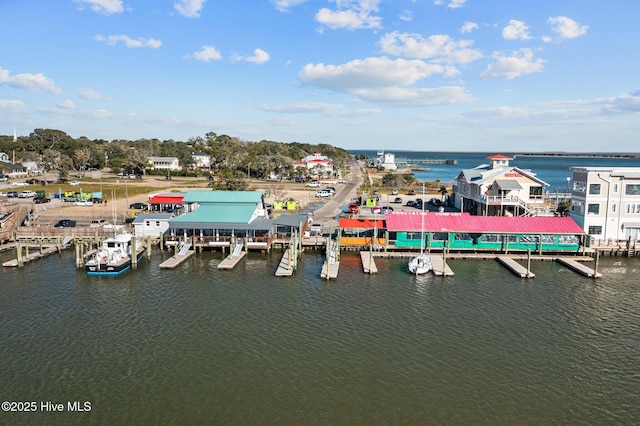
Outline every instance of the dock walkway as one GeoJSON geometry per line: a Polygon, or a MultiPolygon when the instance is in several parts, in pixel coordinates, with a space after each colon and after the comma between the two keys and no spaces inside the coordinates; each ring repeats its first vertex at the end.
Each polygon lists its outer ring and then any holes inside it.
{"type": "Polygon", "coordinates": [[[367,273],[378,273],[377,267],[375,263],[373,253],[369,251],[360,251],[360,254],[364,272],[367,273]]]}
{"type": "Polygon", "coordinates": [[[295,270],[296,262],[297,261],[293,256],[293,249],[290,247],[285,250],[283,255],[276,271],[274,275],[279,277],[286,276],[292,276],[295,270]]]}
{"type": "Polygon", "coordinates": [[[171,269],[175,268],[184,262],[196,253],[194,250],[190,250],[185,253],[181,254],[180,253],[176,254],[159,265],[160,269],[171,269]]]}
{"type": "Polygon", "coordinates": [[[594,278],[598,278],[602,277],[602,274],[596,272],[591,268],[588,267],[583,264],[578,262],[575,260],[567,258],[558,257],[555,260],[560,263],[572,270],[583,275],[587,277],[594,278]]]}
{"type": "Polygon", "coordinates": [[[450,268],[443,258],[439,256],[435,256],[431,255],[432,270],[434,275],[441,276],[453,276],[454,274],[453,270],[450,268]]]}
{"type": "Polygon", "coordinates": [[[234,246],[233,252],[228,256],[218,265],[218,269],[233,269],[240,261],[242,259],[246,256],[246,251],[242,251],[243,247],[243,243],[239,243],[234,246]]]}
{"type": "Polygon", "coordinates": [[[533,278],[536,276],[532,272],[523,266],[511,257],[505,256],[497,256],[496,260],[503,265],[517,276],[521,278],[533,278]]]}

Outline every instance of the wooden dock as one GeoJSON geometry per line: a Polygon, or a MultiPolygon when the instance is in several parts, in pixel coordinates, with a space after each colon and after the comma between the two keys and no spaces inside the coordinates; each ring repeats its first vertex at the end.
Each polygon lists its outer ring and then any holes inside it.
{"type": "Polygon", "coordinates": [[[455,274],[442,257],[438,256],[431,255],[432,270],[434,275],[441,276],[452,276],[455,274]]]}
{"type": "Polygon", "coordinates": [[[339,243],[335,240],[331,240],[327,249],[327,256],[322,268],[321,273],[321,278],[329,280],[330,279],[336,279],[338,275],[339,267],[340,263],[339,256],[340,256],[339,249],[339,243]]]}
{"type": "Polygon", "coordinates": [[[597,273],[591,268],[587,267],[587,266],[572,259],[559,257],[555,259],[555,260],[565,266],[574,271],[583,275],[584,276],[592,278],[598,278],[602,277],[602,273],[597,273]]]}
{"type": "Polygon", "coordinates": [[[194,250],[189,250],[184,253],[180,253],[176,254],[159,265],[160,269],[171,269],[175,268],[184,262],[196,253],[194,250]]]}
{"type": "Polygon", "coordinates": [[[369,251],[360,251],[360,254],[363,267],[364,273],[378,273],[377,267],[375,263],[373,253],[369,251]]]}
{"type": "MultiPolygon", "coordinates": [[[[234,250],[234,252],[228,256],[218,265],[218,269],[223,269],[227,270],[232,269],[246,256],[246,251],[238,250],[240,251],[234,250]]],[[[243,246],[238,246],[241,248],[243,246]]]]}
{"type": "MultiPolygon", "coordinates": [[[[22,257],[21,262],[24,264],[29,263],[38,259],[40,259],[54,253],[58,252],[58,247],[56,246],[45,247],[41,252],[39,251],[33,252],[28,255],[22,257]]],[[[2,266],[7,267],[16,267],[21,266],[18,259],[13,259],[3,263],[2,266]]]]}
{"type": "Polygon", "coordinates": [[[536,276],[532,272],[523,266],[511,257],[501,255],[496,257],[496,260],[508,269],[517,276],[521,278],[533,278],[536,276]]]}
{"type": "Polygon", "coordinates": [[[295,269],[297,260],[294,256],[294,250],[290,247],[285,250],[274,276],[292,276],[295,269]]]}

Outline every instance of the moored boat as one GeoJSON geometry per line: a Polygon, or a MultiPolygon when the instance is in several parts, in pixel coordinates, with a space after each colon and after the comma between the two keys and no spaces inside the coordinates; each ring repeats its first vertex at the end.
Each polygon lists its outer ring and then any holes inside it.
{"type": "Polygon", "coordinates": [[[408,263],[408,268],[410,273],[418,275],[427,273],[432,270],[432,264],[429,256],[425,253],[421,253],[421,254],[417,256],[411,257],[408,263]]]}
{"type": "Polygon", "coordinates": [[[109,276],[118,275],[130,269],[132,264],[133,255],[139,262],[146,249],[143,244],[135,244],[135,250],[133,242],[135,237],[132,233],[124,232],[105,239],[102,244],[100,249],[90,255],[84,265],[87,275],[104,275],[109,276]]]}

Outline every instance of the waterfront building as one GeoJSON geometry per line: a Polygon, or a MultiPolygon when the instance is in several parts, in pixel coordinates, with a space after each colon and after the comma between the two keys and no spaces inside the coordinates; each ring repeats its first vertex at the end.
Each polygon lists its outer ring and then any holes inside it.
{"type": "Polygon", "coordinates": [[[152,156],[148,158],[150,166],[154,170],[164,170],[175,171],[180,170],[179,162],[178,158],[174,157],[162,157],[152,156]]]}
{"type": "Polygon", "coordinates": [[[169,228],[169,219],[174,216],[168,213],[150,213],[146,214],[142,213],[137,215],[132,222],[134,229],[134,234],[138,237],[144,238],[150,236],[155,238],[162,237],[169,228]]]}
{"type": "Polygon", "coordinates": [[[256,191],[226,191],[192,190],[185,193],[183,200],[186,212],[169,220],[169,232],[172,237],[187,240],[209,247],[227,247],[238,239],[245,239],[250,248],[268,248],[271,241],[273,230],[273,221],[269,219],[262,192],[256,191]]]}
{"type": "Polygon", "coordinates": [[[622,240],[640,240],[640,168],[623,167],[619,168],[607,167],[571,167],[573,184],[571,198],[570,215],[592,239],[617,241],[622,240]]]}
{"type": "Polygon", "coordinates": [[[183,208],[183,200],[185,196],[185,193],[173,193],[169,194],[157,194],[150,196],[148,202],[150,211],[160,213],[164,212],[169,213],[175,213],[180,212],[183,208]]]}
{"type": "Polygon", "coordinates": [[[397,166],[395,160],[395,155],[391,153],[386,153],[383,151],[378,151],[376,160],[375,165],[378,169],[391,170],[396,170],[397,166]]]}
{"type": "Polygon", "coordinates": [[[194,162],[193,168],[194,167],[200,169],[210,169],[211,167],[211,158],[209,154],[202,152],[195,152],[192,154],[192,158],[194,162]]]}
{"type": "Polygon", "coordinates": [[[496,216],[540,216],[553,215],[553,211],[545,205],[544,189],[549,185],[537,177],[531,170],[521,169],[508,163],[514,158],[498,154],[486,158],[491,162],[471,169],[462,170],[456,178],[457,183],[453,186],[452,197],[454,206],[464,212],[468,212],[473,215],[496,216]]]}

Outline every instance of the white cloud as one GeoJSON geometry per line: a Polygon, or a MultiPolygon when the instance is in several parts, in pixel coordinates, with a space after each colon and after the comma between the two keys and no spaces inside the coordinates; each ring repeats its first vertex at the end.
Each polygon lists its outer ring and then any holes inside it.
{"type": "Polygon", "coordinates": [[[193,58],[200,61],[207,62],[214,60],[218,60],[222,58],[222,56],[213,46],[207,45],[202,47],[200,51],[193,53],[193,58]]]}
{"type": "Polygon", "coordinates": [[[87,100],[99,100],[103,99],[103,98],[102,94],[94,90],[90,89],[82,89],[79,94],[80,97],[87,100]]]}
{"type": "Polygon", "coordinates": [[[342,29],[353,30],[365,28],[381,28],[382,17],[371,15],[379,10],[378,5],[381,0],[336,0],[338,11],[333,11],[327,8],[323,8],[318,11],[315,17],[317,22],[331,29],[342,29]]]}
{"type": "Polygon", "coordinates": [[[611,114],[616,113],[636,113],[640,112],[640,89],[627,93],[615,97],[597,101],[603,104],[602,112],[611,114]]]}
{"type": "Polygon", "coordinates": [[[277,10],[282,12],[286,12],[290,11],[290,9],[301,4],[305,3],[307,0],[272,0],[271,2],[277,10]]]}
{"type": "Polygon", "coordinates": [[[258,64],[261,64],[266,62],[270,59],[270,55],[268,53],[261,49],[258,48],[254,50],[254,55],[250,57],[246,58],[246,61],[251,62],[258,64]]]}
{"type": "Polygon", "coordinates": [[[539,58],[535,58],[532,49],[524,48],[512,53],[511,56],[504,56],[498,53],[494,54],[495,63],[489,65],[485,71],[481,73],[481,77],[486,78],[500,78],[513,79],[522,75],[543,71],[545,60],[539,58]]]}
{"type": "Polygon", "coordinates": [[[69,110],[75,110],[76,108],[76,106],[74,102],[70,100],[66,100],[57,105],[59,108],[69,110]]]}
{"type": "Polygon", "coordinates": [[[404,9],[399,16],[399,19],[406,22],[409,22],[413,20],[413,15],[412,11],[404,9]]]}
{"type": "Polygon", "coordinates": [[[434,4],[437,5],[442,5],[446,4],[448,8],[452,8],[453,9],[463,7],[466,2],[466,0],[446,0],[448,1],[442,0],[434,0],[434,4]]]}
{"type": "Polygon", "coordinates": [[[18,74],[14,76],[11,76],[9,71],[0,67],[0,85],[6,84],[7,85],[14,88],[30,90],[43,90],[57,95],[63,91],[55,85],[54,81],[48,78],[43,73],[32,74],[28,73],[18,74]]]}
{"type": "Polygon", "coordinates": [[[446,86],[437,88],[410,88],[398,87],[370,90],[366,89],[362,90],[358,90],[354,92],[363,100],[371,102],[380,103],[398,106],[430,106],[437,105],[467,103],[475,101],[477,99],[465,91],[464,88],[457,86],[446,86]]]}
{"type": "Polygon", "coordinates": [[[449,63],[466,64],[474,61],[482,57],[480,51],[469,48],[474,42],[467,40],[455,41],[446,35],[433,35],[425,39],[421,35],[404,33],[393,32],[384,35],[379,42],[381,48],[384,53],[399,56],[422,59],[430,59],[438,62],[449,63]]]}
{"type": "Polygon", "coordinates": [[[28,110],[25,103],[21,101],[15,100],[0,100],[0,111],[16,114],[27,112],[28,110]]]}
{"type": "Polygon", "coordinates": [[[460,31],[462,32],[460,33],[469,33],[479,28],[478,24],[469,21],[465,21],[460,31]]]}
{"type": "Polygon", "coordinates": [[[435,74],[443,74],[446,69],[441,65],[428,63],[418,60],[390,59],[385,57],[360,59],[340,65],[308,64],[303,67],[299,74],[300,81],[305,84],[337,91],[351,93],[358,89],[371,88],[378,88],[409,85],[435,74]]]}
{"type": "Polygon", "coordinates": [[[126,47],[131,48],[158,48],[162,45],[161,41],[153,39],[144,39],[140,38],[136,39],[133,39],[126,35],[111,35],[106,37],[101,35],[96,35],[95,39],[100,42],[104,42],[109,45],[115,45],[119,42],[124,43],[126,47]]]}
{"type": "Polygon", "coordinates": [[[179,0],[174,3],[174,7],[180,15],[190,18],[199,18],[203,7],[206,0],[179,0]]]}
{"type": "Polygon", "coordinates": [[[562,16],[558,16],[556,17],[552,17],[547,20],[548,24],[552,26],[552,30],[562,39],[572,39],[586,34],[589,27],[584,25],[581,25],[575,21],[569,18],[562,16]]]}
{"type": "Polygon", "coordinates": [[[122,0],[75,0],[73,1],[80,4],[81,10],[86,3],[92,11],[107,15],[117,14],[122,13],[124,9],[123,7],[122,0]]]}
{"type": "Polygon", "coordinates": [[[366,109],[354,109],[350,110],[345,108],[344,105],[332,103],[314,102],[299,102],[301,103],[287,104],[264,104],[258,105],[258,108],[267,112],[273,112],[287,114],[295,114],[318,113],[333,117],[358,117],[369,116],[380,113],[380,110],[376,108],[366,109]]]}
{"type": "Polygon", "coordinates": [[[524,22],[512,19],[507,26],[503,28],[502,35],[504,39],[509,40],[528,40],[532,38],[529,34],[529,28],[524,22]]]}

